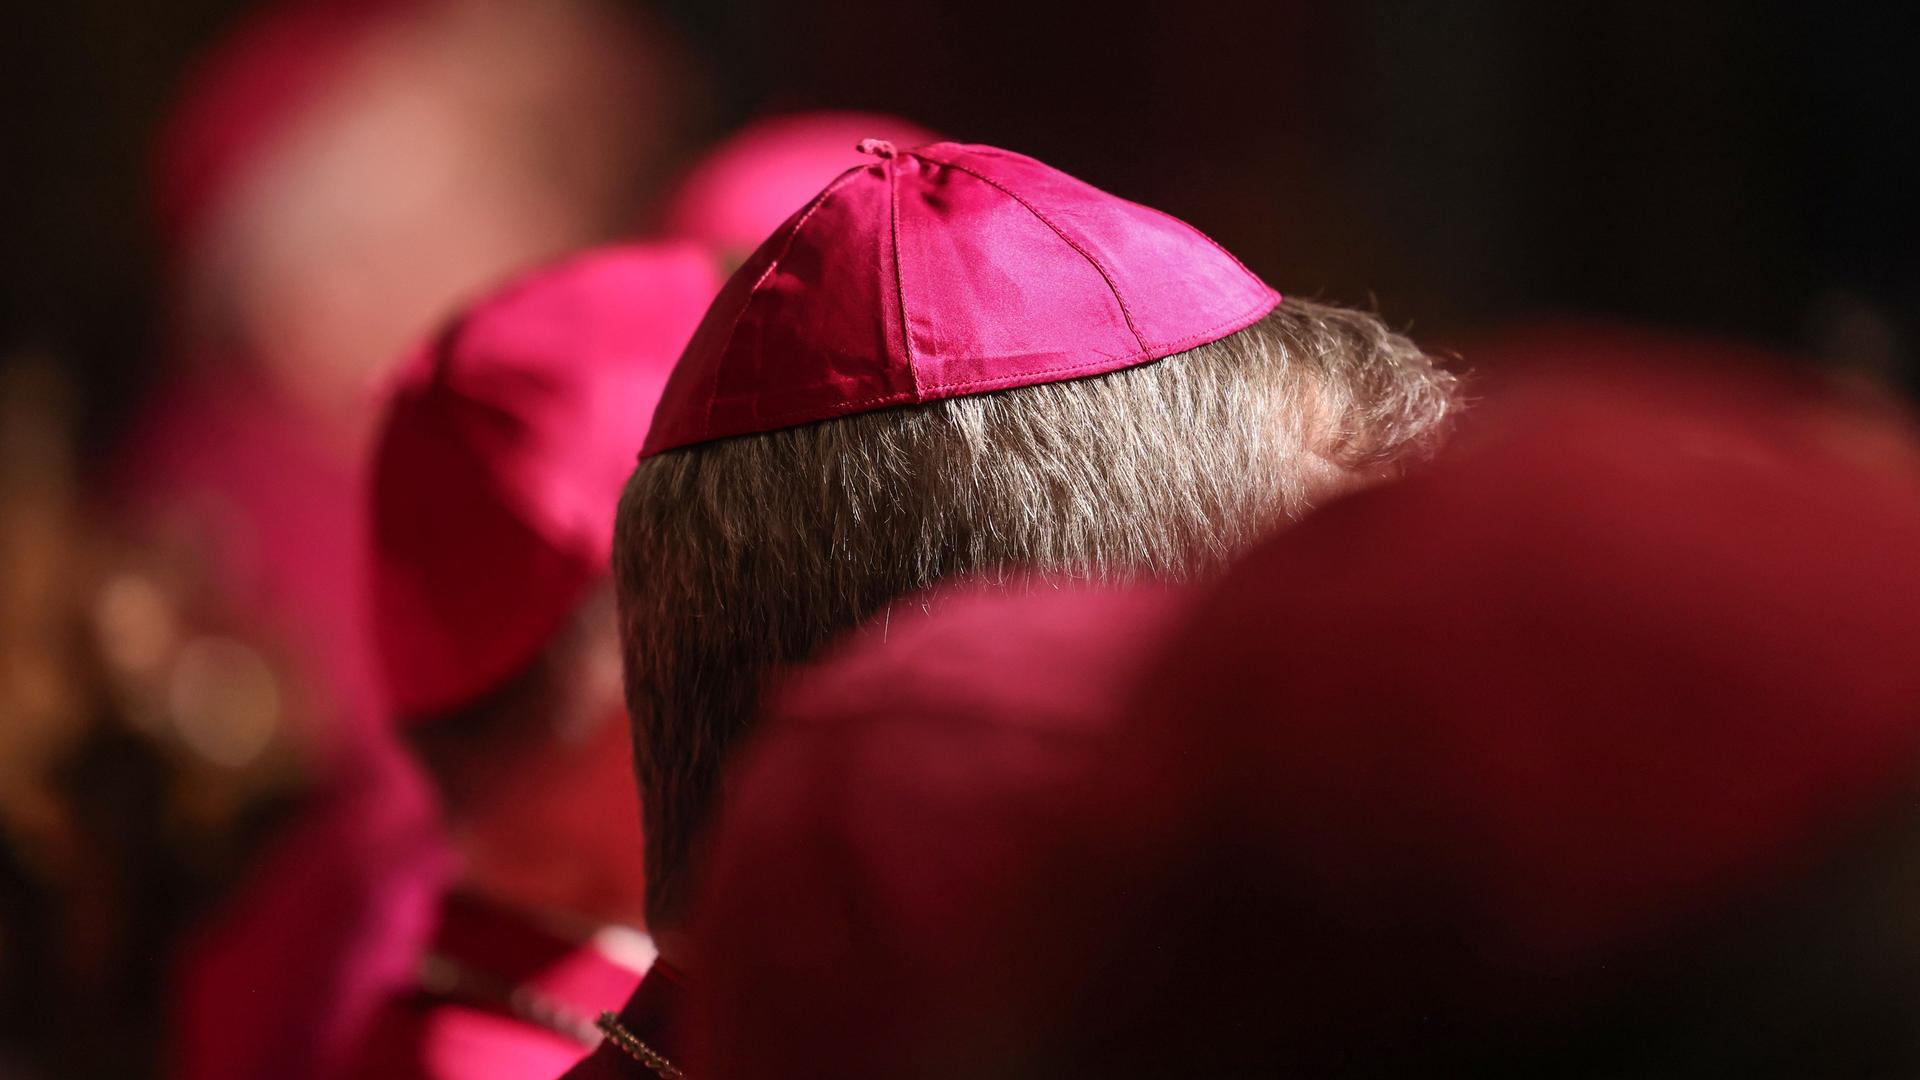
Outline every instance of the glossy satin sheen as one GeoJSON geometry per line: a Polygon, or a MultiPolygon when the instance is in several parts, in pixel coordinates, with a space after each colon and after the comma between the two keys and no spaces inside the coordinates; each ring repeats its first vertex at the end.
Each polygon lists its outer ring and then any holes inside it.
{"type": "Polygon", "coordinates": [[[1158,359],[1234,333],[1270,312],[1280,296],[1204,234],[1162,212],[1117,198],[1027,157],[986,146],[936,143],[848,170],[783,225],[733,276],[712,306],[668,383],[641,456],[734,435],[767,431],[883,408],[1094,375],[1158,359]]]}

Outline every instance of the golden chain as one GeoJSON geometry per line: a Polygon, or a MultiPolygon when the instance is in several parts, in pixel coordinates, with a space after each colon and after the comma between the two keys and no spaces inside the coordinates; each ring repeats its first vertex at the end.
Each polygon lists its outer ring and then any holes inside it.
{"type": "Polygon", "coordinates": [[[685,1074],[625,1027],[613,1012],[602,1012],[596,1020],[596,1025],[617,1048],[658,1076],[670,1080],[687,1080],[685,1074]]]}

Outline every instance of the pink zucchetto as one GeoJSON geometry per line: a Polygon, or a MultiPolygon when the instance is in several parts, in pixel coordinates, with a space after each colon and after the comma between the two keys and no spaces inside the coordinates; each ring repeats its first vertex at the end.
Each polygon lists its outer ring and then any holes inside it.
{"type": "Polygon", "coordinates": [[[1168,214],[1110,195],[1028,157],[992,147],[942,142],[908,150],[872,139],[860,145],[874,160],[844,172],[776,231],[729,280],[672,374],[642,456],[726,437],[763,432],[887,408],[1096,375],[1154,361],[1225,337],[1261,319],[1280,296],[1210,238],[1168,214]]]}
{"type": "Polygon", "coordinates": [[[462,704],[497,686],[532,660],[608,569],[615,505],[669,370],[720,283],[710,256],[691,243],[607,247],[532,273],[472,305],[408,362],[397,378],[377,450],[373,472],[374,617],[394,708],[402,716],[426,715],[462,704]]]}

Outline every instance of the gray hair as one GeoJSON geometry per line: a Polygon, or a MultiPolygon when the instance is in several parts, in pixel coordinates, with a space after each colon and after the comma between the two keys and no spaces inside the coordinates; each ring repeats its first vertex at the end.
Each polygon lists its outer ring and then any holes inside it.
{"type": "Polygon", "coordinates": [[[1455,407],[1454,378],[1370,314],[1291,298],[1246,330],[1171,358],[1104,375],[869,413],[685,448],[640,462],[618,509],[614,561],[630,712],[645,816],[650,914],[668,918],[682,899],[683,876],[731,746],[749,729],[766,678],[900,598],[951,578],[1034,570],[1059,581],[1188,580],[1211,574],[1265,532],[1306,512],[1316,498],[1355,475],[1388,473],[1434,447],[1455,407]]]}

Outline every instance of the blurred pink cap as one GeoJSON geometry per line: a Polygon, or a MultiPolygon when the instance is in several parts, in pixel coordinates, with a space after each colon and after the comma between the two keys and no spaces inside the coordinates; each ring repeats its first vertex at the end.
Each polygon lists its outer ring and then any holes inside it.
{"type": "Polygon", "coordinates": [[[869,139],[870,163],[846,171],[770,237],[729,280],[672,376],[644,451],[649,454],[734,435],[761,432],[886,408],[1101,374],[1156,360],[1232,334],[1269,313],[1280,297],[1214,241],[1170,215],[1112,196],[1023,155],[985,146],[937,143],[910,150],[869,139]]]}
{"type": "Polygon", "coordinates": [[[938,136],[903,119],[886,115],[856,112],[809,112],[764,118],[748,124],[709,153],[687,174],[669,203],[662,226],[665,235],[702,242],[720,254],[741,257],[753,251],[798,209],[843,171],[865,162],[855,145],[864,138],[882,138],[904,147],[934,142],[938,136]]]}
{"type": "Polygon", "coordinates": [[[615,506],[668,371],[719,283],[709,255],[693,244],[611,246],[535,272],[477,302],[409,361],[398,377],[373,465],[375,622],[394,704],[401,716],[445,710],[486,692],[529,662],[596,583],[607,575],[615,506]]]}

